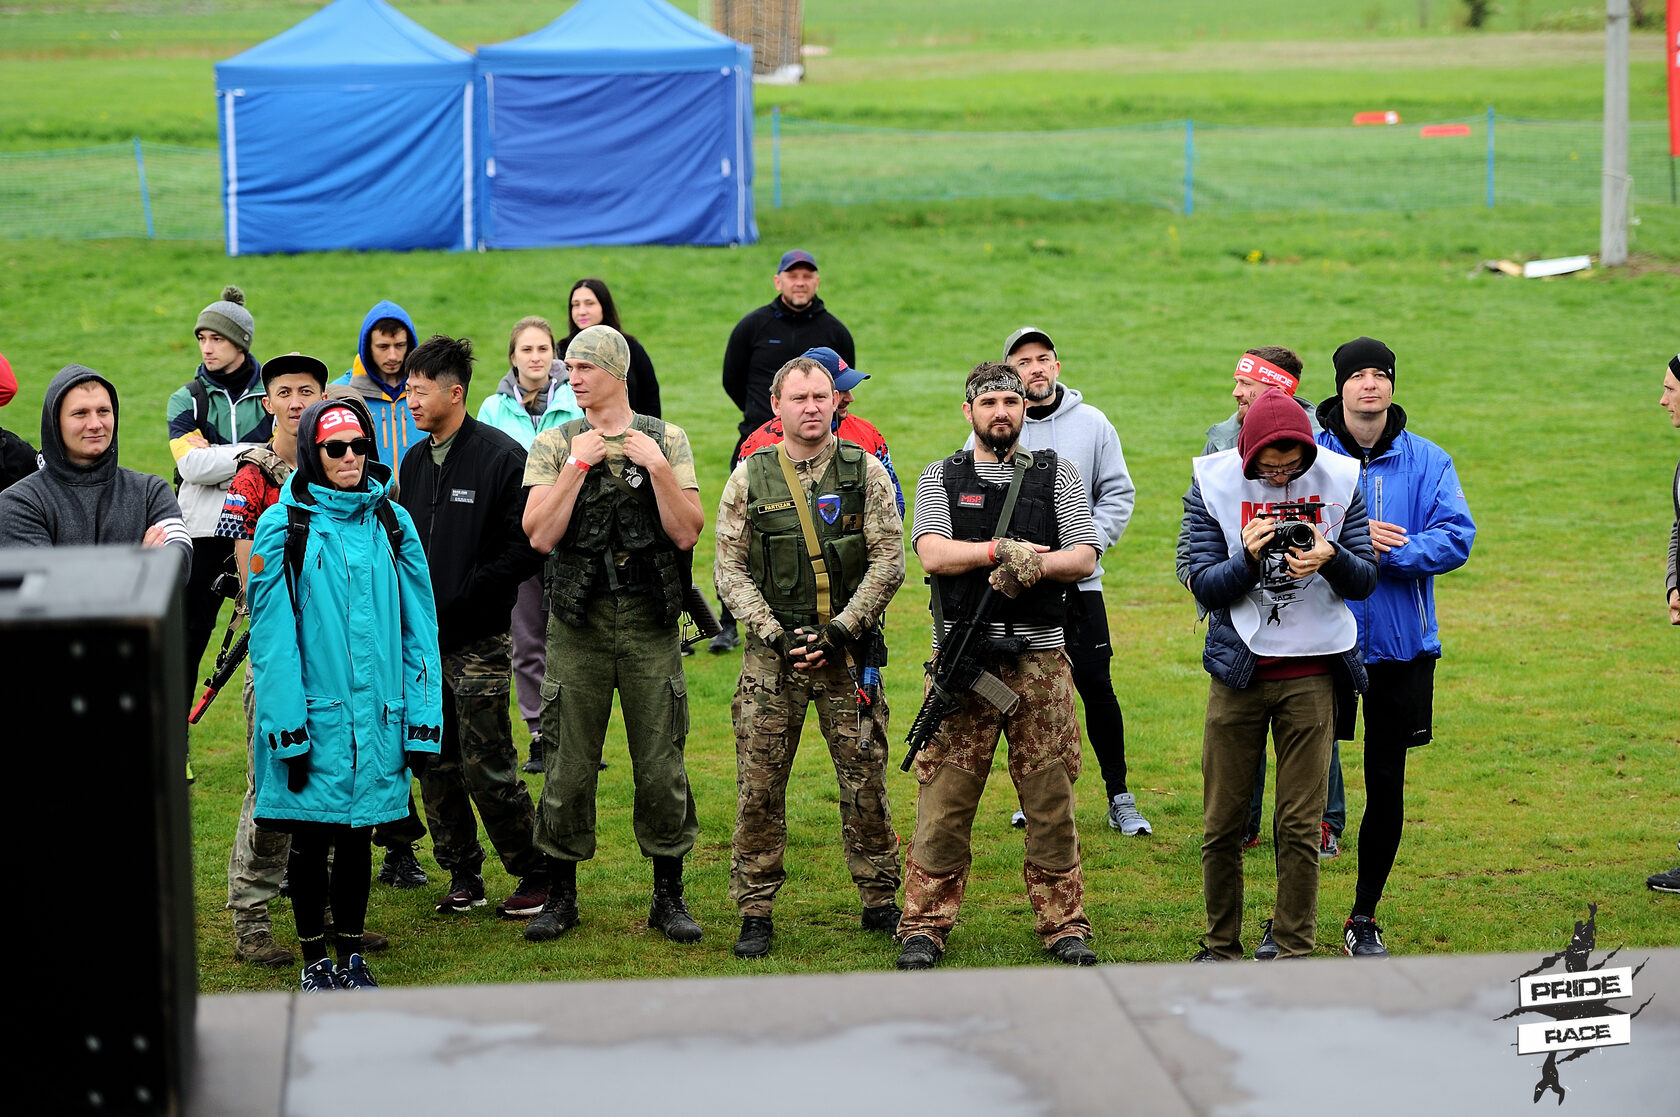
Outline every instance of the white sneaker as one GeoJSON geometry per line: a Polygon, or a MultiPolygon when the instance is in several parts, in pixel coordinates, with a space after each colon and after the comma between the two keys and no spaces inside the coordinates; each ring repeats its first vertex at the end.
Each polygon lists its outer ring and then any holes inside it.
{"type": "Polygon", "coordinates": [[[1133,793],[1121,793],[1114,796],[1109,807],[1108,818],[1109,826],[1127,836],[1135,836],[1141,834],[1152,834],[1152,826],[1137,810],[1133,793]]]}

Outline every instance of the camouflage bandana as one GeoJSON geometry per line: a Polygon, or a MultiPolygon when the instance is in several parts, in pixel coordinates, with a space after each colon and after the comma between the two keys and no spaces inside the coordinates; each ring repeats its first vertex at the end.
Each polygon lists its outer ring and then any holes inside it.
{"type": "Polygon", "coordinates": [[[568,344],[565,355],[567,360],[582,360],[603,369],[620,381],[627,381],[628,367],[630,357],[627,342],[617,330],[603,324],[596,324],[582,330],[568,344]]]}
{"type": "Polygon", "coordinates": [[[991,392],[1012,392],[1025,398],[1026,394],[1024,383],[1018,373],[1011,368],[986,378],[977,380],[969,384],[966,395],[966,402],[971,403],[981,395],[991,392]]]}

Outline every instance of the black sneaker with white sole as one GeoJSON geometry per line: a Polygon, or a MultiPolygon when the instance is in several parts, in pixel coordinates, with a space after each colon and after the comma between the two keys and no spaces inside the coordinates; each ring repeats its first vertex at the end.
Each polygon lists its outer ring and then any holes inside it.
{"type": "Polygon", "coordinates": [[[1388,952],[1381,939],[1381,929],[1370,916],[1358,915],[1348,919],[1344,925],[1344,954],[1355,957],[1388,957],[1388,952]]]}
{"type": "Polygon", "coordinates": [[[1253,954],[1255,960],[1266,961],[1278,959],[1280,951],[1272,933],[1273,925],[1273,919],[1267,919],[1262,922],[1263,935],[1253,954]]]}
{"type": "Polygon", "coordinates": [[[485,884],[480,874],[453,873],[449,892],[437,902],[435,910],[440,914],[449,913],[461,913],[486,904],[485,884]]]}

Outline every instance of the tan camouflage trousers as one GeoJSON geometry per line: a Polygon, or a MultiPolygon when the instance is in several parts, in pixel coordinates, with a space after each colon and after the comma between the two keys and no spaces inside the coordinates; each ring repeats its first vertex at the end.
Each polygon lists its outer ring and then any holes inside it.
{"type": "Polygon", "coordinates": [[[287,865],[291,844],[290,834],[261,827],[253,819],[255,797],[251,745],[254,721],[254,694],[250,668],[247,663],[242,689],[242,700],[246,722],[247,759],[246,786],[228,866],[228,896],[226,908],[232,912],[236,934],[241,937],[272,930],[268,905],[279,893],[279,886],[287,865]]]}
{"type": "Polygon", "coordinates": [[[809,707],[815,705],[821,733],[828,745],[838,784],[842,846],[847,867],[865,907],[879,907],[895,900],[900,882],[897,833],[893,829],[885,779],[888,710],[884,695],[877,701],[871,720],[872,741],[868,755],[860,755],[856,690],[844,664],[830,664],[812,671],[794,670],[749,632],[732,710],[736,739],[738,803],[732,850],[730,893],[742,916],[771,917],[775,896],[785,880],[784,857],[787,841],[785,802],[787,785],[809,707]]]}
{"type": "Polygon", "coordinates": [[[1026,846],[1023,873],[1036,931],[1045,947],[1066,936],[1090,940],[1093,931],[1083,909],[1083,887],[1073,785],[1081,769],[1081,743],[1070,664],[1063,650],[1027,652],[990,668],[1021,700],[1009,717],[976,696],[968,695],[964,708],[946,719],[935,739],[919,753],[913,769],[918,785],[917,825],[906,862],[905,903],[897,937],[927,935],[943,946],[957,918],[970,869],[972,824],[1001,734],[1007,741],[1007,765],[1026,819],[1026,846]]]}
{"type": "Polygon", "coordinates": [[[444,723],[440,756],[420,779],[427,822],[433,836],[433,852],[439,866],[452,873],[478,874],[485,859],[474,806],[506,870],[516,878],[541,873],[546,865],[534,846],[535,813],[530,793],[519,773],[519,760],[512,738],[510,707],[512,640],[506,633],[478,640],[442,657],[444,723]]]}

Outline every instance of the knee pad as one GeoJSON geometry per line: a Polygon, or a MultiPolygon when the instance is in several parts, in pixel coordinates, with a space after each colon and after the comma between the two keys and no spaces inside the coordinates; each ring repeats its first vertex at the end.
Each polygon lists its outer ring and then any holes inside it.
{"type": "Polygon", "coordinates": [[[918,803],[918,819],[914,843],[914,856],[918,865],[930,875],[943,876],[969,864],[973,816],[984,787],[984,781],[974,774],[950,764],[942,764],[927,784],[923,785],[918,803]]]}
{"type": "Polygon", "coordinates": [[[1022,777],[1019,789],[1023,809],[1029,820],[1025,857],[1027,861],[1045,870],[1057,872],[1067,871],[1079,863],[1079,850],[1073,810],[1072,781],[1064,763],[1056,761],[1022,777]]]}

